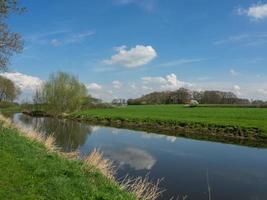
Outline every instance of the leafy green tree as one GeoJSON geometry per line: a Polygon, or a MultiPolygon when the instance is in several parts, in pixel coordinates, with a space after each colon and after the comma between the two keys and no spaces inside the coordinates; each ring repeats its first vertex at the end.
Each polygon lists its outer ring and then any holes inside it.
{"type": "Polygon", "coordinates": [[[69,112],[74,111],[80,109],[84,99],[87,95],[87,90],[84,84],[79,81],[78,78],[70,74],[62,72],[58,72],[55,74],[51,74],[48,80],[38,92],[37,90],[35,97],[34,97],[37,102],[47,105],[49,109],[55,112],[69,112]]]}
{"type": "Polygon", "coordinates": [[[20,93],[20,89],[17,87],[15,85],[11,80],[6,78],[2,76],[0,76],[0,102],[4,101],[8,102],[12,102],[17,98],[20,93]]]}

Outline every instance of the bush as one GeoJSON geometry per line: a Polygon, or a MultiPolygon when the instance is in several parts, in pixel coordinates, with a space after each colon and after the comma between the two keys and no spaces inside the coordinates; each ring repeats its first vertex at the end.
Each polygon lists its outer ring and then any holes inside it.
{"type": "Polygon", "coordinates": [[[189,107],[197,107],[199,105],[198,101],[194,100],[190,100],[189,107]]]}

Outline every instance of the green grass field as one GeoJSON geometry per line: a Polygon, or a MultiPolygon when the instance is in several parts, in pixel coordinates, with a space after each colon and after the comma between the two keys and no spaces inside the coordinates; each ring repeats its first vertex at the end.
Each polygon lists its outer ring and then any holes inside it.
{"type": "Polygon", "coordinates": [[[73,113],[72,116],[77,117],[89,118],[92,117],[107,117],[115,119],[125,119],[148,120],[155,120],[172,121],[193,123],[196,122],[205,124],[226,125],[245,127],[253,127],[260,128],[267,135],[267,108],[249,108],[227,107],[199,107],[191,108],[185,107],[181,105],[146,105],[144,106],[132,106],[122,107],[107,109],[92,109],[84,111],[73,113]]]}
{"type": "Polygon", "coordinates": [[[128,193],[120,190],[116,184],[109,180],[101,174],[97,172],[87,172],[84,168],[83,164],[79,161],[69,160],[55,153],[48,152],[44,145],[32,141],[18,134],[15,130],[5,128],[4,129],[0,122],[0,199],[34,199],[71,199],[69,200],[78,199],[107,200],[113,199],[120,200],[136,199],[128,193]]]}
{"type": "Polygon", "coordinates": [[[0,114],[1,112],[4,113],[8,113],[21,112],[21,110],[22,110],[20,106],[11,106],[13,107],[1,108],[0,109],[0,114]]]}

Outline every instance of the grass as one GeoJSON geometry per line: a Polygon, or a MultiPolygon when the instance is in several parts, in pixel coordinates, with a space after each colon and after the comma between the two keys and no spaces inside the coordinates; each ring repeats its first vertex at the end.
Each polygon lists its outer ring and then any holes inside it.
{"type": "Polygon", "coordinates": [[[71,160],[55,152],[51,146],[53,146],[53,139],[49,138],[44,140],[42,136],[38,137],[33,134],[29,134],[27,138],[18,132],[16,129],[12,128],[10,122],[1,120],[0,125],[0,199],[85,199],[92,199],[107,200],[111,199],[122,200],[128,200],[136,199],[135,196],[121,189],[120,185],[105,177],[99,170],[90,171],[86,170],[86,166],[82,161],[76,160],[71,160]],[[41,143],[41,141],[46,141],[46,143],[41,143]]]}
{"type": "Polygon", "coordinates": [[[52,136],[45,137],[43,134],[31,129],[23,128],[22,126],[12,123],[10,119],[6,118],[0,114],[0,154],[1,158],[0,167],[0,199],[91,199],[102,200],[109,199],[122,200],[120,199],[130,200],[134,199],[141,200],[155,200],[165,191],[159,188],[160,179],[155,183],[151,182],[147,175],[145,178],[139,177],[135,178],[131,178],[127,176],[121,181],[115,178],[116,172],[116,168],[111,160],[104,158],[103,153],[95,149],[87,156],[80,158],[78,152],[63,153],[55,144],[55,138],[52,136]]]}
{"type": "Polygon", "coordinates": [[[177,123],[175,122],[184,123],[201,123],[199,124],[214,126],[212,125],[225,126],[241,127],[250,128],[256,128],[261,130],[264,135],[267,135],[267,109],[263,108],[251,108],[229,107],[205,107],[187,108],[181,105],[146,105],[144,106],[133,106],[121,107],[109,109],[92,109],[84,111],[77,112],[72,114],[72,117],[89,118],[105,118],[126,120],[147,121],[155,122],[166,121],[172,123],[177,123]]]}
{"type": "Polygon", "coordinates": [[[11,107],[0,108],[0,114],[1,112],[4,113],[8,113],[21,112],[22,108],[19,106],[9,106],[11,107]]]}

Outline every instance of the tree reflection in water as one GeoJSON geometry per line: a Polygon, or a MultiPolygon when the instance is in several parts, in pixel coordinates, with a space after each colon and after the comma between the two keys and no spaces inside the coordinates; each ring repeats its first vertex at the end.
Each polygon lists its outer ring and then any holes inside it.
{"type": "Polygon", "coordinates": [[[18,116],[14,116],[13,119],[16,122],[22,122],[24,126],[30,127],[35,129],[40,132],[45,133],[43,134],[49,135],[53,134],[56,140],[56,144],[60,147],[61,147],[63,151],[69,152],[78,149],[78,147],[83,145],[85,142],[88,134],[91,134],[92,130],[91,126],[82,124],[81,123],[68,120],[42,117],[36,118],[38,117],[31,117],[21,114],[15,114],[18,116]]]}

